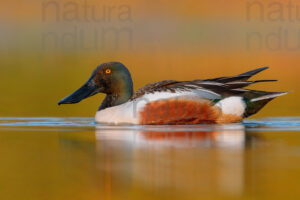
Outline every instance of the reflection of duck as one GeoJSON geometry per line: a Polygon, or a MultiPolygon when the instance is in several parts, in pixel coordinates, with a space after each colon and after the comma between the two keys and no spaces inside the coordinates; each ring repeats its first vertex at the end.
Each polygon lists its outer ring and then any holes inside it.
{"type": "MultiPolygon", "coordinates": [[[[122,159],[122,166],[131,167],[126,171],[130,173],[130,178],[131,183],[146,188],[152,192],[156,191],[160,193],[165,192],[164,188],[169,190],[188,192],[195,194],[212,193],[217,193],[229,196],[239,195],[243,192],[245,180],[245,169],[246,165],[245,152],[244,147],[251,146],[246,143],[251,142],[252,134],[246,135],[243,125],[232,125],[210,126],[198,126],[156,127],[150,126],[137,128],[128,126],[124,127],[117,127],[99,126],[96,130],[96,145],[100,148],[111,149],[114,154],[114,160],[120,156],[122,159]]],[[[107,172],[113,173],[111,170],[107,172]]]]}
{"type": "Polygon", "coordinates": [[[204,124],[226,123],[239,122],[244,118],[256,113],[268,102],[278,96],[286,94],[286,92],[269,92],[241,89],[254,83],[271,81],[273,80],[247,81],[250,77],[268,68],[267,67],[261,68],[237,75],[238,76],[222,77],[213,79],[186,81],[179,81],[169,80],[149,84],[139,89],[133,95],[133,86],[131,76],[129,71],[123,64],[116,62],[105,63],[96,68],[87,82],[79,89],[72,94],[60,101],[58,104],[67,104],[80,102],[81,100],[101,92],[107,94],[96,115],[96,121],[98,122],[119,124],[123,123],[132,124],[204,124]]]}
{"type": "Polygon", "coordinates": [[[112,127],[99,126],[96,130],[96,138],[100,140],[119,141],[126,141],[137,147],[143,147],[149,145],[153,145],[161,147],[166,146],[175,146],[179,147],[190,146],[217,147],[230,147],[241,148],[245,147],[246,143],[246,136],[244,128],[244,125],[238,124],[233,125],[205,126],[198,125],[196,126],[180,126],[158,127],[129,127],[120,127],[116,128],[112,127]]]}

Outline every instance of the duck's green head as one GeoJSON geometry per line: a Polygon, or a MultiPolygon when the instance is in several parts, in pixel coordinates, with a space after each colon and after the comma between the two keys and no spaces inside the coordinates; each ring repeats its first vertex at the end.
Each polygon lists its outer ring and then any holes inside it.
{"type": "Polygon", "coordinates": [[[109,105],[105,105],[105,107],[117,105],[123,103],[127,101],[131,98],[133,91],[133,86],[131,77],[130,73],[126,67],[122,63],[116,62],[110,62],[99,65],[93,72],[91,76],[85,84],[80,88],[65,98],[58,102],[58,105],[63,104],[70,104],[77,103],[86,98],[94,95],[98,93],[105,93],[109,99],[109,105]]]}

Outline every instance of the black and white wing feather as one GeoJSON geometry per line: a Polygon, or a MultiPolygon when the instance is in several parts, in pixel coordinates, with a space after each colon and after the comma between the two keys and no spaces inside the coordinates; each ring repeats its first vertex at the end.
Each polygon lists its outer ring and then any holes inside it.
{"type": "Polygon", "coordinates": [[[244,73],[240,74],[236,76],[224,77],[220,77],[218,78],[201,80],[185,81],[167,80],[148,84],[141,88],[136,91],[130,100],[133,100],[146,94],[158,92],[169,92],[173,93],[178,92],[184,92],[186,91],[198,93],[203,96],[209,99],[220,99],[228,96],[237,95],[242,95],[249,90],[243,88],[255,83],[264,82],[277,81],[275,80],[269,80],[247,81],[250,77],[268,68],[269,67],[265,67],[257,69],[244,73]]]}

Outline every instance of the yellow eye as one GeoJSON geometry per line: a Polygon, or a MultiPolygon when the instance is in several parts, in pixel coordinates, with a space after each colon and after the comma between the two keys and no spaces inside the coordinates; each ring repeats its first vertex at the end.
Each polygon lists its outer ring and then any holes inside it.
{"type": "Polygon", "coordinates": [[[111,69],[106,69],[105,72],[106,74],[110,74],[111,73],[111,69]]]}

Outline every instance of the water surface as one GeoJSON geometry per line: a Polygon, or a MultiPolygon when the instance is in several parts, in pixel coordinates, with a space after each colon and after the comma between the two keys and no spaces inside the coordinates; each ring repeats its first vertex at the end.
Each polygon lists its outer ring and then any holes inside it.
{"type": "Polygon", "coordinates": [[[300,117],[267,118],[246,120],[243,124],[236,124],[220,126],[203,125],[181,126],[111,126],[95,124],[92,118],[21,118],[0,118],[0,148],[1,156],[0,175],[1,179],[0,186],[1,199],[131,199],[263,199],[297,199],[300,195],[299,187],[300,173],[300,117]]]}

